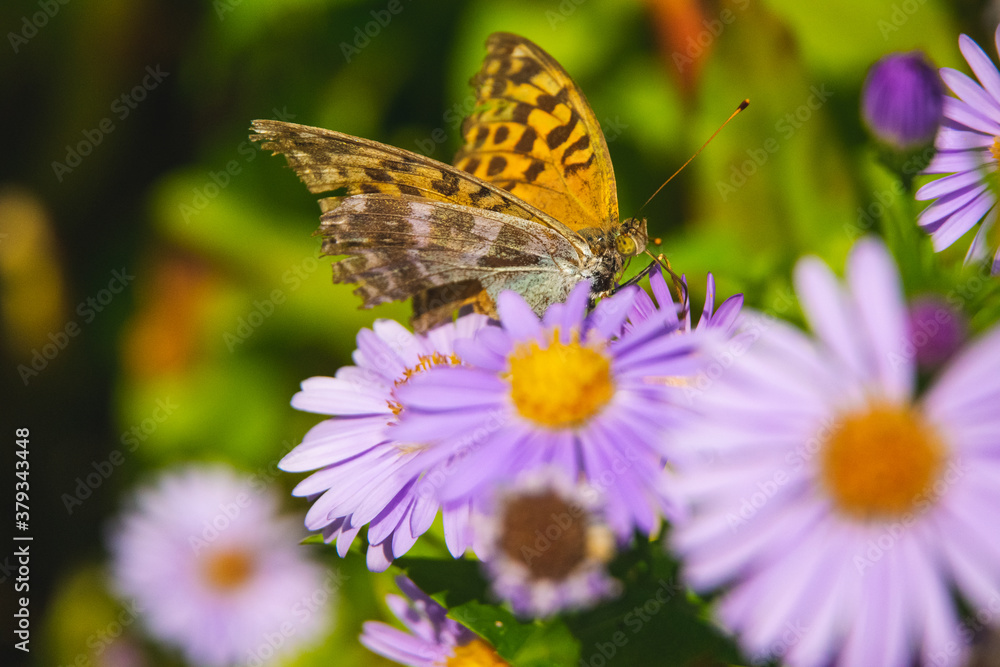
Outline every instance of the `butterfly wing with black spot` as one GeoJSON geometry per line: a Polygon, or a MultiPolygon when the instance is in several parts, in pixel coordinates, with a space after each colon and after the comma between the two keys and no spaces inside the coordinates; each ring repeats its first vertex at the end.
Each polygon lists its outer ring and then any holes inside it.
{"type": "Polygon", "coordinates": [[[610,156],[601,127],[583,93],[563,68],[547,53],[531,41],[509,33],[494,33],[487,40],[487,54],[481,69],[470,81],[477,93],[477,104],[462,126],[464,145],[456,156],[454,164],[484,180],[495,183],[575,230],[590,228],[611,230],[619,221],[616,185],[610,156]]]}
{"type": "MultiPolygon", "coordinates": [[[[545,213],[513,196],[509,192],[458,169],[425,156],[384,144],[325,129],[271,120],[254,120],[251,126],[256,133],[250,139],[262,142],[262,148],[285,155],[290,165],[312,193],[318,193],[344,190],[346,195],[383,193],[419,197],[474,207],[521,217],[547,226],[565,229],[563,225],[545,213]]],[[[336,204],[335,198],[320,200],[323,208],[336,204]]]]}
{"type": "Polygon", "coordinates": [[[415,297],[415,328],[422,330],[448,319],[455,308],[468,303],[481,312],[491,313],[492,302],[502,289],[516,289],[539,314],[553,301],[561,300],[576,281],[589,278],[594,258],[585,240],[563,224],[506,191],[465,172],[422,155],[329,130],[276,121],[253,121],[254,140],[262,141],[264,148],[283,155],[312,193],[343,191],[345,195],[321,199],[325,253],[353,255],[334,264],[335,282],[357,283],[366,308],[385,301],[415,297]],[[461,228],[470,215],[475,232],[461,228]],[[519,252],[519,242],[528,244],[519,252]]]}

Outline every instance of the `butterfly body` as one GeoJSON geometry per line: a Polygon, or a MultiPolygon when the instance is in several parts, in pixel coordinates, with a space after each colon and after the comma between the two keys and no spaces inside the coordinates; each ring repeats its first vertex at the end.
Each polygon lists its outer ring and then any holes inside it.
{"type": "Polygon", "coordinates": [[[563,300],[577,283],[586,279],[595,297],[611,292],[616,286],[627,258],[646,249],[645,220],[619,221],[614,178],[607,147],[593,112],[572,80],[550,56],[526,39],[498,32],[487,41],[488,53],[480,72],[471,80],[478,93],[477,104],[463,126],[466,142],[451,166],[415,153],[333,131],[277,121],[254,120],[253,127],[264,148],[283,154],[312,193],[347,190],[344,195],[321,199],[323,253],[348,256],[333,264],[334,282],[355,283],[364,307],[414,297],[414,327],[422,331],[448,319],[463,305],[491,315],[496,297],[507,288],[519,292],[538,314],[551,304],[563,300]]]}

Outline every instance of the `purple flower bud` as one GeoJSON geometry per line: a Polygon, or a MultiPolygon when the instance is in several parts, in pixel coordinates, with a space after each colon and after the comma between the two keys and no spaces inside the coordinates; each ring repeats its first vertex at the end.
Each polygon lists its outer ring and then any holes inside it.
{"type": "Polygon", "coordinates": [[[937,70],[920,50],[907,53],[895,53],[885,56],[870,68],[862,93],[862,111],[863,117],[872,134],[880,141],[900,150],[912,149],[932,141],[942,118],[944,91],[937,70]]]}
{"type": "Polygon", "coordinates": [[[949,305],[941,297],[931,296],[923,296],[914,300],[909,306],[908,338],[914,349],[918,368],[927,371],[935,370],[951,357],[954,352],[961,347],[966,337],[966,323],[964,315],[949,305]]]}

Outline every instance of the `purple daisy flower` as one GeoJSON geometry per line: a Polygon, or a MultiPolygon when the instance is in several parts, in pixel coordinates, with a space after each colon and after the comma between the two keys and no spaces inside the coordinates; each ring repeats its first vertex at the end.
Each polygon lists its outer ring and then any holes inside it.
{"type": "MultiPolygon", "coordinates": [[[[919,223],[931,236],[935,252],[947,248],[979,223],[980,227],[967,253],[966,262],[984,259],[988,252],[998,252],[987,239],[996,222],[996,173],[1000,150],[1000,74],[991,60],[971,38],[961,34],[959,41],[960,49],[979,82],[954,69],[941,68],[941,77],[958,98],[944,97],[944,120],[936,138],[937,154],[925,170],[928,174],[949,174],[922,187],[915,195],[918,200],[937,199],[920,214],[919,223]]],[[[1000,273],[1000,253],[993,258],[992,273],[1000,273]]],[[[1000,26],[995,38],[1000,44],[1000,26]]]]}
{"type": "Polygon", "coordinates": [[[114,528],[110,540],[113,582],[120,595],[132,600],[151,636],[182,650],[190,664],[218,666],[269,660],[275,655],[293,653],[320,638],[331,625],[331,610],[328,603],[316,605],[317,594],[322,593],[325,600],[340,584],[307,558],[299,543],[303,535],[296,522],[277,516],[277,500],[272,494],[259,492],[229,468],[219,466],[207,468],[191,467],[168,473],[135,494],[134,508],[124,514],[114,528]]]}
{"type": "Polygon", "coordinates": [[[615,554],[614,536],[601,517],[603,505],[600,493],[591,487],[571,483],[561,470],[544,468],[524,474],[514,485],[503,485],[495,491],[493,500],[476,522],[478,554],[482,559],[496,596],[509,602],[516,613],[524,616],[543,617],[563,611],[590,608],[603,599],[617,595],[621,588],[620,583],[608,575],[606,567],[615,554]]]}
{"type": "Polygon", "coordinates": [[[1000,513],[1000,349],[1000,326],[957,355],[922,396],[916,396],[914,355],[908,353],[907,313],[896,267],[884,246],[875,240],[861,240],[850,253],[845,289],[819,259],[803,259],[796,270],[796,289],[817,340],[785,324],[771,321],[751,348],[704,395],[696,417],[677,432],[688,448],[672,461],[674,482],[688,509],[671,534],[688,580],[698,590],[726,589],[718,613],[754,659],[779,657],[788,665],[959,665],[968,647],[951,598],[954,585],[977,610],[1000,602],[1000,533],[983,523],[1000,513]]]}
{"type": "MultiPolygon", "coordinates": [[[[669,324],[679,332],[692,331],[689,297],[685,289],[683,304],[676,305],[661,268],[657,264],[650,273],[649,282],[654,297],[650,297],[644,290],[638,293],[624,330],[628,331],[660,312],[667,316],[669,324]],[[684,315],[683,320],[679,319],[679,313],[684,315]]],[[[716,289],[713,275],[709,273],[707,278],[706,299],[697,328],[716,328],[730,336],[734,335],[739,314],[743,304],[743,294],[731,295],[716,310],[714,306],[716,289]]],[[[686,278],[681,278],[686,288],[686,278]]]]}
{"type": "Polygon", "coordinates": [[[589,288],[583,282],[572,291],[565,304],[553,304],[541,321],[517,293],[501,293],[497,303],[502,326],[481,329],[474,341],[464,341],[457,346],[464,366],[430,369],[397,390],[407,409],[396,428],[395,437],[406,441],[426,443],[421,459],[410,466],[441,465],[441,475],[428,475],[421,483],[446,502],[485,495],[492,484],[516,478],[520,472],[550,465],[599,489],[605,495],[607,520],[618,537],[626,542],[636,528],[647,534],[658,528],[660,516],[673,512],[661,460],[666,455],[663,434],[674,423],[685,399],[682,388],[661,378],[695,375],[707,360],[706,344],[718,337],[709,331],[669,336],[677,328],[663,311],[616,338],[635,300],[637,288],[628,288],[602,301],[588,317],[589,288]]]}
{"type": "Polygon", "coordinates": [[[447,617],[447,610],[421,591],[407,577],[401,576],[396,579],[399,587],[409,599],[390,594],[386,598],[387,605],[396,617],[405,625],[409,632],[405,632],[381,622],[371,621],[364,623],[360,642],[371,651],[408,667],[444,667],[448,665],[474,665],[478,667],[503,667],[508,665],[490,645],[463,626],[447,617]]]}
{"type": "MultiPolygon", "coordinates": [[[[432,366],[457,364],[454,341],[472,336],[490,321],[482,315],[468,315],[419,337],[392,320],[376,320],[372,330],[362,328],[357,337],[358,347],[353,356],[356,365],[340,368],[334,378],[316,376],[302,383],[302,390],[293,397],[292,404],[296,409],[334,416],[309,430],[302,443],[281,460],[279,468],[287,472],[318,470],[295,487],[294,496],[316,497],[304,523],[311,530],[322,530],[327,543],[335,541],[338,552],[343,558],[361,527],[369,523],[367,563],[371,571],[384,571],[395,557],[405,554],[420,535],[430,528],[441,504],[431,494],[418,493],[417,482],[421,473],[433,474],[432,466],[423,466],[419,473],[401,473],[406,464],[422,457],[420,449],[394,438],[393,426],[403,408],[396,391],[432,366]]],[[[471,543],[468,502],[457,500],[443,505],[445,535],[449,551],[459,558],[471,543]]]]}
{"type": "Polygon", "coordinates": [[[865,81],[862,93],[862,116],[873,135],[880,141],[898,150],[910,150],[932,142],[942,119],[944,96],[943,88],[937,71],[921,51],[907,53],[895,53],[885,56],[872,66],[865,81]]]}

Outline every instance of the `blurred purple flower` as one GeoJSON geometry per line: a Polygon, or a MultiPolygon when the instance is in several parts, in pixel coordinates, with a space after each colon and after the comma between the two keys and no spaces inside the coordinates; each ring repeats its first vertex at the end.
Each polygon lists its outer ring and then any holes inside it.
{"type": "Polygon", "coordinates": [[[943,297],[928,295],[913,300],[909,307],[908,320],[908,337],[914,352],[918,368],[924,371],[935,370],[951,357],[963,344],[966,334],[966,321],[963,313],[950,306],[943,297]]]}
{"type": "Polygon", "coordinates": [[[601,494],[591,486],[572,483],[560,469],[542,468],[523,475],[513,483],[498,486],[492,500],[475,522],[477,537],[477,552],[491,581],[494,595],[510,603],[515,612],[523,616],[544,617],[560,612],[590,608],[602,600],[617,595],[621,589],[620,582],[608,575],[607,564],[615,554],[614,535],[602,520],[603,504],[601,494]]]}
{"type": "Polygon", "coordinates": [[[299,543],[304,533],[293,521],[277,515],[277,497],[255,489],[231,469],[221,466],[199,468],[193,466],[163,475],[135,494],[134,507],[123,515],[114,528],[110,538],[113,584],[120,596],[132,600],[151,636],[181,649],[191,664],[211,666],[235,665],[251,658],[266,663],[275,653],[291,653],[316,640],[330,627],[331,605],[315,603],[319,592],[327,598],[332,590],[324,570],[306,558],[305,550],[299,543]]]}
{"type": "Polygon", "coordinates": [[[873,135],[882,142],[899,150],[909,150],[929,143],[933,140],[942,119],[944,100],[944,91],[938,73],[921,51],[905,53],[895,53],[885,56],[872,66],[865,81],[862,93],[862,115],[873,135]]]}
{"type": "Polygon", "coordinates": [[[699,591],[726,589],[717,606],[723,622],[736,633],[754,663],[774,658],[790,666],[962,664],[969,640],[952,596],[957,590],[974,608],[993,608],[1000,595],[1000,532],[984,527],[1000,510],[1000,329],[995,327],[955,356],[919,397],[913,355],[907,352],[907,312],[897,270],[883,243],[864,239],[851,250],[844,285],[818,258],[801,259],[796,269],[796,291],[815,337],[775,321],[720,378],[676,436],[688,445],[673,459],[674,486],[690,511],[675,524],[671,542],[681,555],[685,578],[699,591]]]}

